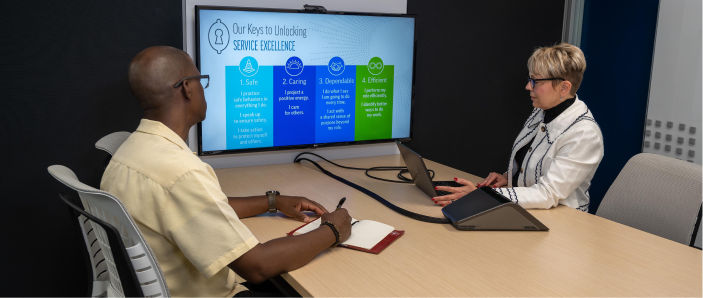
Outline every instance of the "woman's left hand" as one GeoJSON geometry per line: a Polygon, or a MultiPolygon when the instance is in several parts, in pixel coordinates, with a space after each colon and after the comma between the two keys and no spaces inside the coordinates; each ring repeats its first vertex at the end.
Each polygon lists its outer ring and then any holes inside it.
{"type": "Polygon", "coordinates": [[[458,187],[440,186],[435,187],[436,190],[446,191],[452,193],[442,196],[438,196],[431,199],[438,205],[443,207],[464,196],[471,192],[477,188],[473,182],[460,178],[455,178],[455,181],[465,186],[458,187]]]}

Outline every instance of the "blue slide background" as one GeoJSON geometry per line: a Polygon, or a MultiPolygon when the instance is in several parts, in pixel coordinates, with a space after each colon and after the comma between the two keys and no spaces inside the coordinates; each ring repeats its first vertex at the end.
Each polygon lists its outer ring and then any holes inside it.
{"type": "MultiPolygon", "coordinates": [[[[232,144],[233,130],[230,116],[234,113],[226,103],[237,90],[228,90],[231,79],[225,79],[225,69],[237,65],[245,57],[250,56],[256,59],[260,67],[283,66],[291,56],[299,57],[307,67],[327,65],[332,57],[341,57],[348,68],[355,65],[366,65],[372,57],[381,57],[386,65],[394,65],[392,138],[408,137],[410,133],[410,116],[412,85],[414,34],[414,19],[402,17],[388,17],[286,13],[216,10],[204,9],[199,11],[199,65],[201,73],[210,75],[210,87],[204,90],[208,108],[206,118],[202,123],[202,150],[207,151],[230,149],[257,148],[270,143],[263,142],[244,147],[232,144]],[[235,40],[253,41],[257,40],[295,42],[295,49],[288,51],[234,49],[235,40]],[[306,35],[280,35],[249,31],[249,26],[264,28],[288,27],[306,30],[306,35]],[[211,27],[217,24],[225,24],[221,40],[227,44],[219,52],[211,46],[211,27]],[[234,30],[243,26],[244,30],[234,30]]],[[[268,133],[276,133],[273,141],[276,146],[292,144],[308,144],[351,140],[342,128],[343,134],[321,135],[322,139],[314,141],[316,132],[314,122],[303,121],[304,126],[294,129],[283,123],[275,124],[280,121],[275,114],[268,122],[277,127],[268,133]],[[297,136],[302,137],[296,141],[291,139],[297,136]],[[311,129],[303,134],[302,129],[311,129]]],[[[307,108],[308,113],[302,119],[311,119],[315,114],[314,109],[307,108]]],[[[315,72],[306,69],[303,76],[308,76],[315,72]]],[[[272,93],[279,81],[273,81],[272,93]]],[[[315,95],[312,90],[307,95],[314,99],[315,95]]],[[[267,80],[261,79],[260,84],[266,84],[267,80]]],[[[313,83],[309,82],[307,88],[312,88],[313,83]]],[[[351,108],[345,108],[345,112],[351,112],[351,108]]],[[[265,92],[259,84],[258,90],[265,92]]]]}
{"type": "Polygon", "coordinates": [[[311,66],[304,66],[303,72],[297,76],[291,76],[287,74],[283,66],[273,66],[273,94],[274,103],[273,116],[274,128],[274,146],[281,146],[305,144],[310,144],[314,143],[314,125],[315,107],[314,103],[315,89],[315,67],[311,66]],[[286,91],[302,91],[302,94],[288,95],[291,97],[306,97],[308,100],[280,100],[280,98],[286,96],[286,91]],[[304,80],[306,85],[288,83],[290,79],[295,80],[304,80]],[[290,109],[289,106],[298,106],[300,109],[290,109]],[[291,114],[297,111],[303,114],[291,114]],[[284,80],[289,84],[282,84],[284,80]],[[292,113],[287,115],[284,113],[292,113]]]}
{"type": "Polygon", "coordinates": [[[225,66],[226,88],[226,115],[227,149],[239,149],[248,148],[269,147],[273,145],[273,128],[272,81],[271,79],[273,75],[271,66],[260,66],[258,71],[253,77],[246,77],[241,74],[239,70],[239,66],[225,66]],[[262,99],[258,101],[249,101],[249,103],[258,104],[258,107],[235,107],[235,105],[247,103],[243,101],[237,102],[235,100],[249,97],[262,99]],[[239,80],[257,80],[257,86],[242,85],[239,80]],[[252,123],[235,123],[244,119],[257,119],[262,122],[252,123]],[[258,95],[252,96],[241,96],[242,92],[258,92],[258,95]],[[248,113],[259,113],[259,117],[242,117],[248,113]]]}
{"type": "Polygon", "coordinates": [[[334,76],[328,71],[328,67],[326,66],[317,66],[317,75],[316,80],[317,86],[316,94],[315,133],[315,137],[318,143],[354,141],[355,90],[356,91],[355,83],[341,84],[325,84],[326,79],[334,80],[347,79],[356,80],[356,67],[352,65],[347,65],[343,73],[338,76],[334,76]],[[332,125],[322,125],[322,122],[338,120],[343,121],[349,120],[349,122],[332,125]],[[342,98],[343,104],[339,104],[339,100],[325,99],[325,96],[342,96],[349,98],[342,98]],[[323,116],[329,116],[336,117],[332,119],[322,119],[323,116]],[[328,127],[340,127],[331,131],[328,127]],[[339,115],[348,116],[343,118],[335,118],[339,115]],[[336,112],[334,113],[327,113],[328,109],[336,112]],[[334,104],[328,104],[327,101],[334,101],[334,104]],[[339,114],[340,109],[345,111],[339,114]]]}

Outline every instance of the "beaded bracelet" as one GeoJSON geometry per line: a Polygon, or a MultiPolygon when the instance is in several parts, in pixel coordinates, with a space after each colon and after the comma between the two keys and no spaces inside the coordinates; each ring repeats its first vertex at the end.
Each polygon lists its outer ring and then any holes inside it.
{"type": "Polygon", "coordinates": [[[329,222],[324,222],[320,224],[323,225],[329,226],[332,231],[335,237],[335,241],[333,245],[331,247],[337,246],[339,244],[340,240],[339,232],[338,231],[334,225],[335,224],[333,224],[329,222]]]}

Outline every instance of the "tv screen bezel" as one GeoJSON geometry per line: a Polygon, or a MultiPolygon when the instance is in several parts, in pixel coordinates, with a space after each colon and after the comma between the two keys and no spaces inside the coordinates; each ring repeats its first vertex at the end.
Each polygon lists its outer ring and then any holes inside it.
{"type": "Polygon", "coordinates": [[[261,12],[290,13],[319,14],[371,16],[383,17],[404,17],[413,19],[413,42],[411,91],[410,106],[410,132],[408,137],[384,139],[353,141],[291,145],[283,146],[277,146],[237,149],[227,149],[221,150],[203,151],[202,136],[202,122],[197,122],[197,154],[200,156],[207,156],[244,153],[274,151],[282,151],[287,150],[342,146],[379,143],[394,142],[398,141],[405,142],[412,140],[413,130],[413,123],[415,92],[415,88],[417,37],[417,16],[413,14],[373,13],[335,11],[319,12],[319,10],[264,8],[225,6],[195,5],[195,58],[196,66],[200,71],[200,29],[199,18],[201,9],[206,10],[244,11],[261,12]]]}

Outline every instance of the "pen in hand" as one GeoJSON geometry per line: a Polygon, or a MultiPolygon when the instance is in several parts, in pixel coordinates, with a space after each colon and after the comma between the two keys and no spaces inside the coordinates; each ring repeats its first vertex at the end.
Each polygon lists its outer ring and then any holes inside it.
{"type": "Polygon", "coordinates": [[[344,203],[346,199],[346,197],[342,197],[339,202],[337,206],[336,205],[336,209],[340,209],[344,203]]]}

